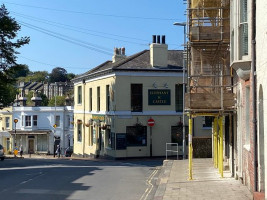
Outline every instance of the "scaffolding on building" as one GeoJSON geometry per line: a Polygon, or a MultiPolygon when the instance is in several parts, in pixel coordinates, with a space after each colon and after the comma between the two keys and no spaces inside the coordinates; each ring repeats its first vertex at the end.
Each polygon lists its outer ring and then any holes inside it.
{"type": "Polygon", "coordinates": [[[230,46],[230,0],[187,0],[187,15],[188,19],[187,23],[188,27],[187,31],[188,35],[187,52],[188,52],[187,65],[188,78],[187,91],[185,98],[185,110],[189,116],[189,179],[192,179],[192,126],[191,118],[199,116],[214,116],[213,127],[214,166],[219,168],[222,178],[223,176],[223,140],[222,131],[223,117],[224,115],[233,111],[235,107],[235,96],[232,89],[232,72],[230,66],[230,54],[229,50],[230,46]]]}

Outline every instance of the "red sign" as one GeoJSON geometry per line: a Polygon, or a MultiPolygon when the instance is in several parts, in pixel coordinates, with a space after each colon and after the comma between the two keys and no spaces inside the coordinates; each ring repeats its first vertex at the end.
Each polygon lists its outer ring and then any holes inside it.
{"type": "Polygon", "coordinates": [[[147,122],[148,126],[152,127],[156,124],[155,123],[154,119],[151,118],[147,120],[149,121],[147,122]]]}

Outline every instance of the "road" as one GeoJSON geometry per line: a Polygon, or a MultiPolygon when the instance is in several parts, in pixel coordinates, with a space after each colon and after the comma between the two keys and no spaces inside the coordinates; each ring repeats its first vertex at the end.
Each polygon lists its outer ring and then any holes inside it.
{"type": "Polygon", "coordinates": [[[51,200],[76,199],[99,200],[144,200],[153,198],[156,188],[155,182],[157,179],[162,163],[162,159],[137,159],[118,161],[96,160],[79,160],[57,159],[6,159],[0,163],[0,199],[3,200],[51,200]]]}

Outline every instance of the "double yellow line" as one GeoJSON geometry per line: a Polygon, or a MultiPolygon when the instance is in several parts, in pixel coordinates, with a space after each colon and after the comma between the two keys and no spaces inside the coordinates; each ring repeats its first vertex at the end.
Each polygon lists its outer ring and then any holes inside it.
{"type": "Polygon", "coordinates": [[[151,182],[152,182],[153,177],[157,174],[158,170],[156,168],[151,174],[147,180],[146,183],[148,186],[144,193],[140,199],[141,200],[146,200],[148,196],[152,190],[154,186],[153,185],[151,182]]]}

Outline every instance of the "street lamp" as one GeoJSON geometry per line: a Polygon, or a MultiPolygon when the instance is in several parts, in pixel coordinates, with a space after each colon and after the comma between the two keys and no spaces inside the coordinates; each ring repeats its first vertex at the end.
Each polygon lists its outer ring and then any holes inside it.
{"type": "Polygon", "coordinates": [[[14,144],[15,148],[17,148],[16,141],[16,125],[18,121],[18,119],[14,119],[15,127],[15,140],[14,144]]]}
{"type": "Polygon", "coordinates": [[[186,22],[178,23],[180,22],[176,22],[172,24],[178,26],[183,26],[184,28],[184,45],[183,62],[183,115],[182,119],[183,127],[183,159],[187,158],[186,157],[185,152],[185,69],[186,65],[184,55],[185,57],[185,52],[187,52],[186,45],[186,22]]]}

